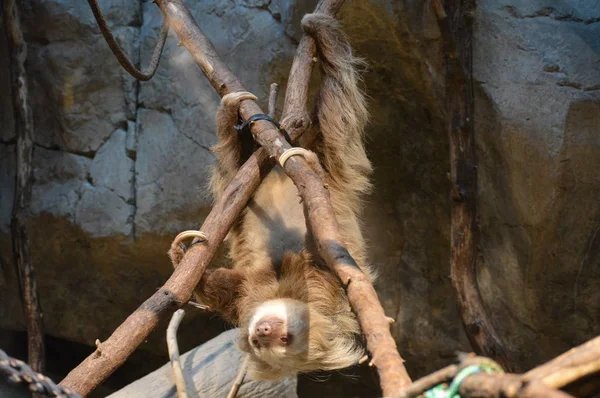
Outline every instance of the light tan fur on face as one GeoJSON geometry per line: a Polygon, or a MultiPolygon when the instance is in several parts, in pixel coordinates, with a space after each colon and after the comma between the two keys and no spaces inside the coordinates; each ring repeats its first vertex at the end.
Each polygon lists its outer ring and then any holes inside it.
{"type": "MultiPolygon", "coordinates": [[[[227,295],[214,288],[210,291],[221,299],[218,303],[241,329],[240,348],[250,354],[249,373],[256,379],[274,379],[302,372],[338,369],[355,364],[365,353],[360,341],[360,330],[355,316],[352,312],[340,281],[325,265],[316,252],[305,222],[303,208],[298,199],[296,187],[277,165],[265,178],[230,233],[230,255],[239,283],[227,282],[236,287],[233,306],[222,302],[227,295]],[[298,335],[296,341],[286,346],[271,344],[259,349],[252,344],[256,322],[268,312],[280,317],[285,330],[298,335]]],[[[308,14],[302,20],[302,28],[314,37],[318,45],[320,64],[323,73],[313,131],[300,141],[318,156],[310,162],[320,162],[325,173],[324,177],[345,246],[364,272],[373,280],[374,272],[367,263],[365,245],[360,226],[361,196],[369,191],[371,166],[363,145],[364,128],[368,115],[357,69],[362,63],[355,57],[337,21],[321,14],[308,14]]],[[[219,197],[243,161],[237,133],[232,127],[239,122],[238,107],[241,100],[254,98],[250,93],[234,93],[224,98],[217,114],[219,144],[213,149],[218,160],[213,171],[211,186],[215,197],[219,197]]],[[[212,299],[205,294],[206,301],[212,299]]]]}
{"type": "Polygon", "coordinates": [[[268,271],[248,274],[244,282],[239,307],[246,309],[239,319],[240,335],[240,347],[251,355],[249,371],[255,379],[273,379],[316,370],[331,370],[349,366],[356,363],[364,354],[364,350],[358,343],[360,330],[337,277],[327,270],[320,269],[314,265],[308,253],[304,251],[300,254],[286,253],[282,262],[279,277],[268,271]],[[275,300],[286,304],[288,314],[298,313],[303,315],[299,321],[307,324],[306,328],[294,326],[294,333],[306,333],[306,336],[293,336],[300,338],[285,350],[256,350],[252,345],[250,334],[252,322],[259,307],[275,300]],[[304,315],[305,309],[299,309],[300,304],[308,308],[308,314],[304,315]]]}

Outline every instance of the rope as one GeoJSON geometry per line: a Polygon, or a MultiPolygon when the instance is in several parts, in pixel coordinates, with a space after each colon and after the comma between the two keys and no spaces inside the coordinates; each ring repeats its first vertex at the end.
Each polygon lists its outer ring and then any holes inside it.
{"type": "Polygon", "coordinates": [[[49,397],[72,398],[81,398],[81,396],[67,387],[60,386],[56,384],[49,378],[39,373],[35,372],[26,364],[22,361],[10,357],[2,350],[0,350],[0,374],[4,376],[10,383],[17,385],[23,385],[27,386],[31,392],[42,394],[49,397]]]}
{"type": "Polygon", "coordinates": [[[87,0],[91,8],[97,23],[108,45],[122,67],[131,75],[135,78],[144,81],[150,80],[157,70],[167,36],[169,28],[168,24],[165,18],[161,32],[156,44],[147,70],[143,72],[137,69],[132,63],[119,45],[108,27],[105,19],[96,0],[87,0]]]}
{"type": "Polygon", "coordinates": [[[474,374],[482,372],[489,373],[503,373],[502,368],[493,361],[490,360],[486,361],[481,361],[479,364],[467,366],[458,372],[448,387],[447,383],[440,384],[424,392],[423,398],[460,398],[459,390],[462,383],[466,378],[474,374]]]}
{"type": "Polygon", "coordinates": [[[284,165],[285,167],[285,162],[291,157],[296,155],[305,156],[306,153],[309,153],[309,151],[303,148],[297,147],[293,147],[286,150],[280,155],[279,159],[279,163],[283,169],[284,165]]]}

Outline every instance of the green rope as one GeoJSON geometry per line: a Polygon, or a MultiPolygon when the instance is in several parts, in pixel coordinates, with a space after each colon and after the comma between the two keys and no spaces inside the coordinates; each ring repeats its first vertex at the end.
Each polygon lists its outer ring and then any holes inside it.
{"type": "Polygon", "coordinates": [[[499,365],[492,361],[483,361],[478,365],[470,365],[461,370],[454,378],[450,385],[446,383],[440,384],[425,392],[422,397],[425,398],[460,398],[459,391],[461,385],[465,378],[477,373],[484,372],[489,374],[492,373],[503,373],[502,369],[499,365]]]}

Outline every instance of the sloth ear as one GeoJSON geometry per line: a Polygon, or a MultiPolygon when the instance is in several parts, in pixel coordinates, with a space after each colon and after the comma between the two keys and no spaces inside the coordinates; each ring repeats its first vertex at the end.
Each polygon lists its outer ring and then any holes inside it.
{"type": "Polygon", "coordinates": [[[243,273],[236,270],[225,268],[220,268],[216,269],[210,269],[206,270],[195,290],[195,295],[200,303],[207,305],[214,311],[218,312],[225,320],[234,323],[238,321],[238,316],[235,304],[239,297],[243,282],[245,278],[243,273]]]}

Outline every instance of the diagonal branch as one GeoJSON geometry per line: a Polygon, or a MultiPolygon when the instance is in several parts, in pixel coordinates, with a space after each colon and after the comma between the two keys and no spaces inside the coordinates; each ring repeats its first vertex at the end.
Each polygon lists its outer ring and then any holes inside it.
{"type": "Polygon", "coordinates": [[[15,193],[11,224],[14,260],[18,275],[28,338],[28,361],[34,371],[43,372],[45,360],[42,316],[35,279],[33,266],[30,256],[30,248],[27,225],[30,207],[33,178],[32,173],[33,145],[33,123],[28,93],[28,83],[26,70],[27,46],[22,33],[17,5],[15,0],[4,0],[4,24],[6,28],[10,58],[11,86],[15,116],[15,123],[17,134],[16,178],[15,193]]]}
{"type": "Polygon", "coordinates": [[[493,326],[486,315],[477,282],[476,263],[479,233],[476,219],[477,175],[474,123],[474,101],[472,83],[472,24],[469,15],[473,10],[475,0],[447,0],[447,10],[452,15],[448,17],[440,0],[433,0],[433,5],[445,48],[447,66],[446,89],[446,97],[450,150],[452,195],[451,200],[451,277],[457,296],[458,307],[467,336],[474,350],[497,361],[508,371],[511,367],[507,354],[493,326]],[[456,25],[451,27],[450,20],[456,25]]]}
{"type": "MultiPolygon", "coordinates": [[[[361,327],[366,336],[368,349],[373,357],[372,362],[378,370],[384,395],[396,395],[411,382],[391,334],[388,320],[372,285],[343,245],[337,222],[329,198],[329,194],[320,177],[309,165],[303,157],[296,156],[289,159],[282,167],[290,179],[294,182],[303,201],[318,253],[347,286],[347,294],[352,307],[358,316],[361,327]]],[[[156,0],[157,4],[179,37],[183,46],[187,48],[215,89],[222,95],[238,91],[247,91],[243,85],[222,62],[218,57],[211,43],[204,35],[181,0],[156,0]]],[[[254,138],[273,160],[279,158],[283,152],[291,147],[281,134],[270,122],[258,121],[250,128],[254,138]]],[[[254,115],[264,113],[255,101],[247,100],[240,104],[240,114],[245,121],[254,115]]]]}
{"type": "MultiPolygon", "coordinates": [[[[159,321],[189,300],[206,267],[213,257],[217,248],[257,187],[274,164],[268,159],[277,157],[289,146],[269,122],[259,121],[252,125],[252,133],[263,147],[257,150],[241,168],[205,221],[201,229],[210,237],[208,241],[190,248],[169,280],[122,324],[102,346],[102,352],[98,350],[67,375],[62,383],[86,395],[116,370],[157,325],[159,321]]],[[[337,225],[324,185],[302,158],[295,157],[286,162],[286,172],[296,184],[303,199],[312,225],[319,226],[314,232],[320,254],[344,281],[352,281],[348,287],[348,296],[367,339],[367,346],[379,371],[382,387],[386,395],[397,395],[410,381],[389,329],[389,325],[375,291],[341,243],[337,225]]],[[[211,43],[200,30],[187,9],[180,0],[158,0],[158,4],[169,23],[220,95],[245,90],[242,84],[219,59],[211,43]]],[[[307,110],[308,85],[316,53],[316,45],[313,39],[304,34],[296,52],[286,93],[283,121],[292,139],[296,139],[311,125],[307,110]]],[[[335,15],[343,0],[321,0],[315,11],[335,15]]],[[[263,113],[254,101],[244,101],[239,111],[245,120],[256,113],[263,113]]]]}
{"type": "Polygon", "coordinates": [[[485,366],[489,369],[499,367],[487,358],[483,357],[468,356],[457,365],[451,365],[423,378],[416,381],[401,394],[399,398],[414,398],[423,396],[428,390],[436,388],[443,384],[456,383],[459,372],[474,365],[480,368],[479,373],[471,374],[460,381],[458,391],[461,397],[478,398],[561,398],[586,397],[597,397],[600,392],[600,337],[596,337],[591,340],[521,375],[513,374],[504,374],[495,372],[487,373],[485,366]]]}

